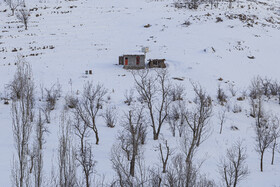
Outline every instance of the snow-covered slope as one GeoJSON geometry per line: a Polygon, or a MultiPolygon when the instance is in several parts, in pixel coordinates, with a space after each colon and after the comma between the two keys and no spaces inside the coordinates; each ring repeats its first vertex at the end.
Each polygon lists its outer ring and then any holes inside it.
{"type": "MultiPolygon", "coordinates": [[[[247,1],[233,2],[233,8],[229,9],[227,3],[221,3],[217,9],[202,5],[198,10],[178,9],[174,7],[173,1],[125,0],[112,0],[44,1],[37,1],[33,0],[27,2],[27,7],[32,8],[29,28],[26,32],[22,26],[4,3],[0,1],[0,92],[5,95],[5,86],[12,78],[16,68],[14,62],[18,54],[24,55],[27,61],[31,64],[39,96],[40,84],[49,87],[59,81],[63,88],[63,96],[70,91],[69,79],[73,84],[72,89],[81,91],[84,83],[90,80],[102,83],[109,90],[112,104],[117,106],[121,116],[126,107],[123,103],[125,90],[133,87],[133,78],[129,72],[116,65],[118,61],[118,56],[127,53],[140,53],[141,47],[147,46],[150,50],[146,58],[165,58],[171,77],[179,77],[184,78],[184,82],[172,81],[185,85],[187,89],[187,94],[190,100],[193,96],[189,80],[199,82],[215,99],[218,84],[227,89],[227,82],[234,83],[240,91],[247,88],[252,78],[257,75],[266,76],[280,80],[280,1],[272,0],[259,2],[247,1]],[[85,76],[84,71],[93,69],[93,76],[85,76]],[[217,16],[223,21],[217,22],[217,16]],[[217,81],[221,76],[224,81],[217,81]],[[146,24],[152,25],[145,29],[146,24]],[[190,21],[190,25],[183,24],[190,21]]],[[[259,172],[259,158],[254,149],[254,139],[253,118],[249,117],[249,106],[247,101],[238,101],[233,97],[230,103],[243,106],[242,113],[235,114],[230,112],[223,134],[219,135],[219,126],[216,115],[212,116],[211,124],[213,132],[209,138],[199,149],[198,158],[206,159],[200,171],[219,183],[219,175],[217,169],[217,163],[220,157],[225,154],[226,148],[239,139],[243,139],[247,147],[250,175],[240,186],[247,187],[280,186],[280,156],[277,152],[275,165],[270,165],[270,152],[265,155],[264,172],[259,172]],[[234,132],[229,128],[234,125],[240,129],[234,132]]],[[[10,170],[14,149],[11,124],[10,105],[5,105],[1,101],[0,106],[0,186],[10,186],[10,170]]],[[[120,126],[109,130],[100,117],[100,145],[94,147],[94,157],[97,161],[96,171],[101,175],[106,175],[106,180],[111,180],[114,174],[112,169],[109,154],[120,126]]],[[[47,176],[51,168],[52,159],[56,156],[58,126],[60,114],[65,100],[61,99],[58,106],[52,114],[53,119],[50,128],[51,133],[47,138],[45,167],[47,176]]],[[[145,159],[148,164],[159,164],[155,148],[158,143],[152,140],[152,133],[148,133],[148,142],[145,148],[145,159]]],[[[178,141],[172,137],[167,124],[162,131],[165,138],[171,140],[173,149],[178,147],[178,141]]],[[[280,109],[277,103],[266,104],[266,109],[278,114],[280,109]]],[[[214,114],[217,114],[222,107],[216,104],[214,114]]]]}

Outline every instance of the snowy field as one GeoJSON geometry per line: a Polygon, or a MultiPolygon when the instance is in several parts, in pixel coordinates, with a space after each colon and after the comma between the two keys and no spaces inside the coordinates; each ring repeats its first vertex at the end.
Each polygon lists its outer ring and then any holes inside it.
{"type": "MultiPolygon", "coordinates": [[[[64,96],[72,92],[82,92],[84,83],[91,80],[95,83],[102,83],[108,90],[111,99],[107,102],[117,107],[119,120],[128,108],[124,103],[124,92],[134,86],[133,75],[118,65],[118,55],[140,53],[142,47],[150,47],[145,59],[160,58],[165,58],[170,77],[179,77],[184,81],[172,80],[172,84],[180,84],[185,86],[187,98],[191,101],[194,96],[190,81],[199,82],[207,91],[214,100],[214,110],[211,122],[212,135],[200,146],[196,156],[196,160],[205,160],[200,171],[219,185],[221,182],[217,164],[221,156],[225,155],[226,149],[238,140],[243,140],[247,149],[247,162],[250,172],[249,176],[240,183],[240,187],[280,187],[280,154],[276,151],[275,164],[271,165],[271,154],[270,150],[265,153],[264,164],[264,172],[259,171],[259,156],[255,150],[255,132],[253,126],[254,120],[250,115],[250,109],[249,100],[237,101],[243,91],[247,89],[253,77],[258,76],[280,80],[280,0],[263,0],[264,4],[251,1],[241,1],[233,3],[233,8],[229,9],[227,3],[220,3],[219,7],[213,9],[209,6],[201,5],[198,10],[180,9],[174,7],[173,1],[129,0],[85,0],[69,1],[47,0],[29,0],[25,2],[29,9],[38,8],[30,12],[29,30],[24,30],[23,26],[11,13],[5,3],[0,1],[0,90],[1,96],[5,96],[5,87],[12,79],[16,69],[14,64],[18,54],[24,55],[26,60],[31,64],[36,87],[36,97],[40,98],[40,86],[49,88],[58,81],[62,86],[62,96],[55,109],[51,114],[52,121],[48,126],[50,133],[47,137],[46,144],[44,166],[45,176],[49,178],[53,160],[56,160],[58,143],[57,139],[61,112],[64,106],[64,96]],[[218,84],[222,87],[230,97],[228,101],[232,107],[236,105],[243,107],[242,113],[228,112],[223,134],[219,134],[218,112],[223,108],[216,100],[218,84]],[[253,24],[241,20],[237,17],[230,20],[229,15],[237,15],[244,14],[256,18],[253,24]],[[228,88],[229,83],[234,84],[238,91],[236,97],[231,97],[228,88]],[[85,70],[93,69],[93,75],[85,75],[85,70]],[[236,126],[240,130],[232,131],[230,126],[236,126]],[[185,25],[186,20],[190,22],[189,26],[185,25]],[[223,21],[217,22],[219,16],[223,21]],[[146,28],[147,23],[152,26],[146,28]]],[[[15,151],[12,132],[11,105],[5,105],[1,100],[0,107],[0,187],[11,186],[11,168],[13,156],[15,151]]],[[[121,127],[118,123],[115,128],[107,128],[102,118],[98,117],[98,127],[100,135],[100,144],[93,147],[94,158],[97,162],[96,171],[98,176],[105,176],[105,181],[111,181],[115,175],[110,160],[110,151],[121,127]]],[[[146,165],[160,164],[156,147],[159,141],[153,141],[151,129],[148,129],[148,136],[147,143],[144,147],[144,152],[146,165]]],[[[179,138],[173,138],[166,123],[161,133],[173,149],[177,150],[179,146],[179,138]]],[[[273,99],[265,103],[265,110],[280,115],[280,105],[273,99]]],[[[41,101],[35,101],[39,107],[41,101]]]]}

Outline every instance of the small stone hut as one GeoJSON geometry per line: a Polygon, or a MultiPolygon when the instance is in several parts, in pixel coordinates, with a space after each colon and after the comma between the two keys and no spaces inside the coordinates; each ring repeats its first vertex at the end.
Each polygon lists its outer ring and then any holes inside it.
{"type": "Polygon", "coordinates": [[[144,69],[145,67],[145,55],[122,55],[124,56],[119,56],[119,65],[124,65],[122,66],[126,69],[144,69]]]}
{"type": "Polygon", "coordinates": [[[150,59],[148,63],[148,67],[151,68],[166,68],[165,59],[150,59]]]}

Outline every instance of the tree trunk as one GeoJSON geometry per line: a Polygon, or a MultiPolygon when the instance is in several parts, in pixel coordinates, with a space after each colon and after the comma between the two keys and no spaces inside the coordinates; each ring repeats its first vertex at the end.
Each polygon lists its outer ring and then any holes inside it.
{"type": "Polygon", "coordinates": [[[86,187],[90,187],[89,178],[89,177],[86,173],[86,187]]]}
{"type": "Polygon", "coordinates": [[[84,153],[84,144],[83,135],[80,141],[81,145],[80,149],[81,151],[81,153],[84,153]]]}
{"type": "Polygon", "coordinates": [[[274,163],[274,157],[276,144],[276,140],[273,145],[272,152],[272,158],[271,165],[275,164],[274,163]]]}
{"type": "Polygon", "coordinates": [[[25,26],[25,30],[27,30],[27,22],[25,20],[24,24],[25,26]]]}
{"type": "Polygon", "coordinates": [[[153,110],[151,106],[151,105],[150,103],[148,107],[149,109],[150,115],[152,123],[153,133],[153,138],[154,140],[158,140],[158,138],[155,125],[155,121],[153,115],[153,110]]]}
{"type": "Polygon", "coordinates": [[[261,172],[263,172],[263,159],[264,153],[262,151],[261,155],[261,159],[260,166],[261,172]]]}
{"type": "Polygon", "coordinates": [[[154,140],[158,140],[158,132],[156,132],[156,131],[153,127],[153,138],[154,140]]]}
{"type": "Polygon", "coordinates": [[[155,136],[156,139],[154,140],[158,140],[159,135],[160,131],[159,129],[156,134],[156,138],[155,136]]]}
{"type": "Polygon", "coordinates": [[[198,133],[198,136],[196,146],[199,147],[201,139],[202,130],[201,127],[198,133]]]}
{"type": "Polygon", "coordinates": [[[96,139],[96,145],[100,144],[99,143],[99,139],[98,132],[96,129],[95,133],[96,139]]]}
{"type": "Polygon", "coordinates": [[[130,164],[130,174],[133,178],[134,177],[134,173],[135,163],[135,155],[133,154],[130,164]]]}

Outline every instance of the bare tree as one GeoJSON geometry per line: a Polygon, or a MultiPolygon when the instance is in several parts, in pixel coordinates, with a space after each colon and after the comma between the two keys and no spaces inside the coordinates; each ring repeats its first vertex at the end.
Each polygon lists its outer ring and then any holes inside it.
{"type": "Polygon", "coordinates": [[[126,141],[129,146],[128,148],[130,153],[130,159],[129,157],[130,163],[130,172],[129,172],[131,176],[134,176],[135,172],[135,164],[136,160],[139,155],[141,144],[141,139],[143,128],[146,124],[143,113],[143,108],[139,109],[135,109],[131,110],[126,114],[125,115],[125,120],[123,126],[124,130],[122,133],[127,137],[123,140],[126,141]]]}
{"type": "Polygon", "coordinates": [[[260,170],[263,171],[263,157],[266,149],[270,146],[273,141],[273,137],[272,133],[273,131],[271,123],[271,117],[267,115],[264,111],[263,106],[263,96],[264,94],[268,94],[268,86],[264,86],[264,85],[268,85],[259,77],[255,77],[251,82],[250,90],[251,104],[251,116],[255,118],[256,143],[256,150],[260,155],[260,170]]]}
{"type": "Polygon", "coordinates": [[[221,159],[218,168],[219,166],[219,172],[222,178],[223,182],[228,187],[237,187],[241,180],[243,180],[248,176],[249,172],[248,168],[246,164],[247,155],[246,154],[246,149],[242,144],[242,142],[236,142],[231,148],[227,150],[226,156],[221,159]]]}
{"type": "Polygon", "coordinates": [[[35,89],[32,71],[31,65],[27,62],[25,60],[22,56],[19,55],[16,60],[17,68],[12,81],[8,86],[8,90],[10,91],[10,97],[14,100],[26,100],[27,104],[28,114],[26,115],[30,115],[32,122],[33,116],[32,110],[35,104],[34,93],[34,89],[35,89]]]}
{"type": "Polygon", "coordinates": [[[125,156],[129,162],[131,155],[131,153],[130,143],[131,142],[127,141],[126,136],[125,134],[119,134],[118,138],[119,142],[119,146],[121,150],[125,155],[125,156]]]}
{"type": "Polygon", "coordinates": [[[80,99],[79,100],[75,108],[74,107],[75,112],[83,122],[85,124],[91,129],[92,129],[95,134],[96,140],[96,144],[100,143],[99,142],[99,138],[98,131],[96,124],[96,118],[100,109],[102,109],[104,101],[104,96],[106,95],[107,91],[103,86],[99,84],[95,86],[94,86],[92,82],[87,82],[89,83],[85,84],[82,98],[80,99]]]}
{"type": "Polygon", "coordinates": [[[12,117],[12,124],[14,140],[17,155],[13,162],[12,176],[14,185],[19,187],[28,186],[30,182],[30,176],[29,172],[30,166],[29,157],[31,154],[29,143],[30,145],[30,137],[32,129],[33,114],[34,104],[34,83],[32,77],[32,71],[30,66],[23,59],[19,57],[18,62],[17,70],[12,81],[9,86],[13,100],[11,111],[12,117]]]}
{"type": "Polygon", "coordinates": [[[159,136],[161,128],[167,117],[168,113],[169,106],[171,102],[170,95],[170,86],[169,82],[168,73],[166,69],[156,71],[157,76],[152,76],[149,70],[133,71],[132,74],[134,77],[137,92],[140,95],[141,101],[145,103],[149,113],[151,124],[153,131],[153,136],[154,140],[157,140],[159,136]]]}
{"type": "Polygon", "coordinates": [[[280,136],[280,119],[276,116],[274,116],[271,121],[272,125],[272,135],[273,141],[271,146],[272,152],[272,158],[271,163],[273,166],[274,162],[274,157],[275,151],[277,146],[279,145],[278,140],[280,136]]]}
{"type": "Polygon", "coordinates": [[[223,110],[219,112],[218,116],[220,123],[220,135],[222,133],[224,122],[225,124],[226,118],[226,111],[227,111],[225,107],[223,110]]]}
{"type": "Polygon", "coordinates": [[[30,116],[27,114],[26,109],[25,110],[27,104],[24,99],[22,99],[18,102],[13,102],[12,105],[12,112],[13,128],[13,133],[16,151],[17,155],[16,157],[17,159],[13,161],[13,165],[12,176],[14,185],[18,187],[22,187],[28,185],[29,185],[30,180],[29,175],[29,164],[28,160],[29,152],[30,135],[32,130],[32,125],[30,120],[30,116]]]}
{"type": "Polygon", "coordinates": [[[256,146],[255,148],[258,153],[259,153],[260,157],[260,169],[262,173],[263,171],[263,159],[265,151],[267,150],[273,141],[272,127],[270,119],[271,118],[265,115],[260,118],[261,119],[256,119],[255,131],[256,133],[256,146]]]}
{"type": "Polygon", "coordinates": [[[194,109],[191,110],[193,111],[187,111],[185,114],[186,123],[187,123],[189,131],[191,131],[192,141],[191,145],[192,144],[196,144],[194,145],[198,147],[200,144],[202,142],[206,139],[209,134],[209,128],[208,126],[209,122],[212,112],[212,101],[210,96],[208,96],[201,86],[194,84],[193,83],[193,88],[196,95],[195,100],[195,105],[194,109]]]}
{"type": "Polygon", "coordinates": [[[89,128],[86,124],[82,123],[79,117],[79,116],[76,115],[74,121],[73,128],[74,126],[74,134],[78,137],[79,141],[80,142],[79,147],[76,151],[76,159],[78,162],[78,163],[82,169],[83,175],[84,175],[83,180],[83,184],[88,187],[90,187],[92,184],[92,178],[93,170],[96,164],[96,161],[93,160],[92,147],[88,141],[89,133],[89,128]]]}
{"type": "Polygon", "coordinates": [[[26,31],[28,28],[29,18],[30,14],[29,16],[29,11],[28,11],[24,9],[20,9],[17,13],[16,15],[19,21],[23,23],[25,28],[26,31]]]}
{"type": "Polygon", "coordinates": [[[35,99],[34,92],[35,89],[34,82],[33,78],[32,69],[29,63],[25,61],[24,57],[18,56],[16,63],[17,63],[17,69],[14,75],[13,81],[8,85],[10,92],[11,97],[13,100],[17,100],[21,102],[25,102],[26,104],[25,109],[24,109],[27,114],[30,118],[31,122],[33,122],[34,114],[35,99]]]}
{"type": "Polygon", "coordinates": [[[114,145],[111,152],[111,159],[114,171],[116,172],[116,177],[110,185],[110,186],[115,187],[127,187],[136,186],[143,187],[147,186],[149,179],[150,178],[146,175],[147,170],[143,161],[143,157],[139,155],[138,156],[135,162],[135,171],[134,176],[130,176],[130,164],[125,157],[118,146],[119,145],[114,145]]]}
{"type": "Polygon", "coordinates": [[[126,112],[124,118],[121,124],[122,124],[123,128],[119,133],[119,138],[118,136],[119,143],[113,146],[111,153],[111,161],[113,165],[113,169],[116,171],[117,177],[111,186],[120,186],[124,187],[135,186],[144,186],[144,181],[146,180],[145,171],[145,167],[143,164],[143,159],[141,149],[142,145],[141,142],[144,126],[146,126],[146,123],[144,119],[143,111],[143,107],[139,108],[132,107],[127,114],[126,112]]]}
{"type": "Polygon", "coordinates": [[[96,164],[96,161],[93,160],[92,147],[87,141],[85,143],[84,141],[84,146],[83,150],[79,150],[77,155],[76,158],[79,164],[82,168],[83,174],[84,176],[85,186],[88,187],[92,186],[92,181],[91,177],[93,173],[94,168],[96,164]]]}
{"type": "Polygon", "coordinates": [[[81,152],[83,152],[85,145],[84,147],[85,142],[90,135],[89,128],[86,124],[84,124],[78,115],[74,113],[74,118],[72,124],[74,131],[74,133],[79,140],[79,148],[81,152]]]}
{"type": "Polygon", "coordinates": [[[196,186],[198,175],[198,170],[194,165],[192,162],[186,163],[185,160],[184,155],[180,154],[178,154],[172,159],[172,163],[171,167],[168,168],[166,175],[166,179],[165,184],[166,182],[167,186],[189,187],[196,186]]]}
{"type": "Polygon", "coordinates": [[[133,186],[132,176],[130,175],[129,170],[129,163],[127,162],[127,158],[124,156],[122,151],[119,151],[121,148],[117,146],[119,145],[114,145],[111,150],[111,157],[112,167],[115,172],[117,176],[116,176],[117,178],[113,181],[111,186],[117,186],[126,187],[133,186]]]}
{"type": "Polygon", "coordinates": [[[172,153],[172,151],[171,151],[167,141],[166,139],[164,142],[164,148],[163,148],[161,143],[159,143],[160,157],[162,165],[162,173],[166,173],[167,164],[168,160],[172,153]]]}
{"type": "Polygon", "coordinates": [[[71,127],[70,120],[66,113],[64,111],[61,116],[60,131],[59,139],[58,156],[58,180],[57,185],[61,187],[72,187],[77,186],[76,170],[75,155],[75,149],[72,143],[73,143],[71,137],[71,127]]]}
{"type": "Polygon", "coordinates": [[[45,120],[42,119],[41,111],[39,111],[39,113],[38,118],[36,122],[35,137],[33,145],[34,163],[34,173],[33,171],[34,179],[34,185],[35,187],[39,187],[43,186],[43,147],[46,142],[45,135],[49,132],[45,124],[45,120]]]}
{"type": "MultiPolygon", "coordinates": [[[[194,102],[194,108],[188,110],[184,113],[184,117],[186,121],[186,126],[184,130],[184,133],[181,139],[181,144],[182,150],[185,155],[185,164],[180,168],[184,167],[184,172],[185,179],[184,183],[187,186],[192,186],[197,183],[196,179],[198,178],[198,168],[200,167],[196,167],[193,163],[193,159],[196,152],[199,146],[210,134],[210,127],[208,126],[212,111],[212,104],[211,99],[199,85],[193,84],[194,91],[196,95],[194,102]]],[[[183,158],[182,156],[177,158],[177,164],[183,158]]]]}
{"type": "Polygon", "coordinates": [[[5,1],[7,5],[8,5],[12,12],[12,16],[14,16],[14,13],[18,6],[20,6],[20,2],[17,0],[7,0],[5,1]]]}
{"type": "Polygon", "coordinates": [[[177,163],[179,167],[179,164],[183,164],[182,166],[185,171],[185,183],[189,185],[187,186],[191,186],[196,182],[191,180],[195,180],[197,172],[195,166],[194,168],[193,159],[195,154],[198,148],[196,144],[196,135],[191,136],[191,133],[189,133],[185,132],[181,139],[181,146],[183,151],[185,155],[185,157],[180,156],[179,158],[177,154],[176,162],[173,164],[177,163]],[[181,163],[183,158],[185,159],[185,163],[181,163]],[[179,161],[180,163],[178,163],[179,161]]]}

